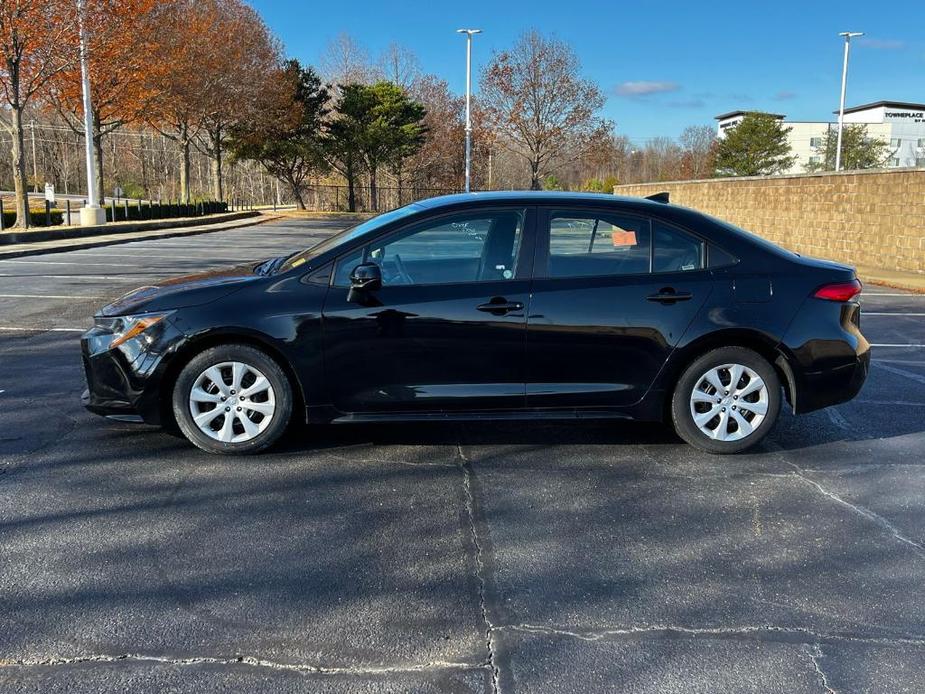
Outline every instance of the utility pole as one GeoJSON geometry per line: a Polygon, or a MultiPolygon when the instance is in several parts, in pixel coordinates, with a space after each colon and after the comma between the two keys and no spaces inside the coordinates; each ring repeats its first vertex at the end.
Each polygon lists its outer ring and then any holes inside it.
{"type": "Polygon", "coordinates": [[[106,220],[105,210],[99,207],[98,201],[100,192],[97,187],[96,164],[93,151],[93,113],[90,86],[87,50],[87,39],[85,29],[85,0],[77,0],[77,10],[79,30],[80,57],[84,119],[84,128],[86,153],[87,185],[88,194],[87,203],[81,210],[80,217],[82,226],[93,226],[105,224],[106,220]]]}
{"type": "Polygon", "coordinates": [[[458,29],[457,33],[466,34],[467,39],[466,60],[466,113],[465,136],[465,192],[470,192],[471,182],[471,55],[472,35],[481,33],[482,29],[458,29]]]}
{"type": "Polygon", "coordinates": [[[843,32],[838,35],[844,38],[844,52],[839,113],[837,135],[837,142],[835,164],[835,171],[841,171],[841,159],[844,116],[846,93],[847,75],[850,45],[851,38],[863,36],[863,32],[843,32]]]}

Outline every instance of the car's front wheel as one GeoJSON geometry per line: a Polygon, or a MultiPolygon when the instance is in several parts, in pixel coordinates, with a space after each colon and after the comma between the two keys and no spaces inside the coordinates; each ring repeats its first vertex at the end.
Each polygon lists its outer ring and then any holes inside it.
{"type": "Polygon", "coordinates": [[[255,453],[273,444],[286,429],[292,412],[292,390],[288,379],[279,365],[265,353],[248,345],[230,344],[210,348],[195,356],[182,370],[175,384],[172,399],[173,413],[182,433],[195,445],[208,453],[237,454],[255,453]]]}
{"type": "Polygon", "coordinates": [[[774,367],[758,353],[742,347],[726,347],[713,350],[693,361],[682,374],[673,393],[671,412],[674,428],[680,437],[698,449],[717,454],[736,453],[755,445],[768,434],[777,419],[781,404],[781,385],[774,367]]]}

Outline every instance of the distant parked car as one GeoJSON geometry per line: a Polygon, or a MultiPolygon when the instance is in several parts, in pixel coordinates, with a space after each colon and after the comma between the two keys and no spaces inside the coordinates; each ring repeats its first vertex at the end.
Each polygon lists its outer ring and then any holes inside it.
{"type": "Polygon", "coordinates": [[[307,423],[436,420],[625,418],[670,421],[681,438],[705,452],[740,452],[766,437],[778,417],[783,393],[795,413],[803,413],[849,400],[859,392],[869,368],[869,345],[860,331],[859,281],[850,267],[796,255],[723,222],[666,202],[601,195],[538,193],[481,193],[425,200],[373,218],[301,252],[251,265],[180,278],[137,289],[102,309],[82,341],[87,380],[86,407],[99,414],[153,424],[175,422],[191,442],[209,453],[256,453],[276,442],[292,419],[307,423]]]}

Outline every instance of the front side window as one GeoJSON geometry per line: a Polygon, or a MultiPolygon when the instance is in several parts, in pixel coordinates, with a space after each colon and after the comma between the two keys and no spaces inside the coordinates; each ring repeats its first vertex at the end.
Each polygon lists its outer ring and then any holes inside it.
{"type": "Polygon", "coordinates": [[[649,272],[650,238],[650,225],[648,220],[626,215],[590,212],[557,211],[550,213],[547,277],[575,277],[638,274],[649,272]]]}
{"type": "Polygon", "coordinates": [[[396,233],[342,259],[335,272],[334,286],[348,286],[351,270],[362,262],[377,263],[382,270],[383,286],[449,284],[514,279],[516,272],[516,264],[524,227],[525,211],[521,209],[504,209],[447,216],[396,233]]]}

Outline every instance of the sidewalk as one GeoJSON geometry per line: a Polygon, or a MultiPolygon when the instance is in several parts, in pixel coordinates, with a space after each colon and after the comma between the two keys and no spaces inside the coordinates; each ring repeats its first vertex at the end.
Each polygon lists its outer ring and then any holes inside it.
{"type": "Polygon", "coordinates": [[[857,273],[862,282],[866,284],[878,285],[906,290],[918,293],[925,293],[925,273],[918,273],[902,271],[894,271],[864,266],[856,266],[857,273]]]}
{"type": "Polygon", "coordinates": [[[106,230],[112,229],[112,233],[104,233],[90,236],[0,245],[0,259],[13,258],[127,243],[135,241],[202,234],[216,231],[260,224],[277,218],[278,215],[249,212],[237,212],[214,216],[214,221],[207,223],[197,222],[203,218],[179,218],[175,220],[160,220],[145,227],[143,222],[126,222],[106,225],[106,230]]]}

